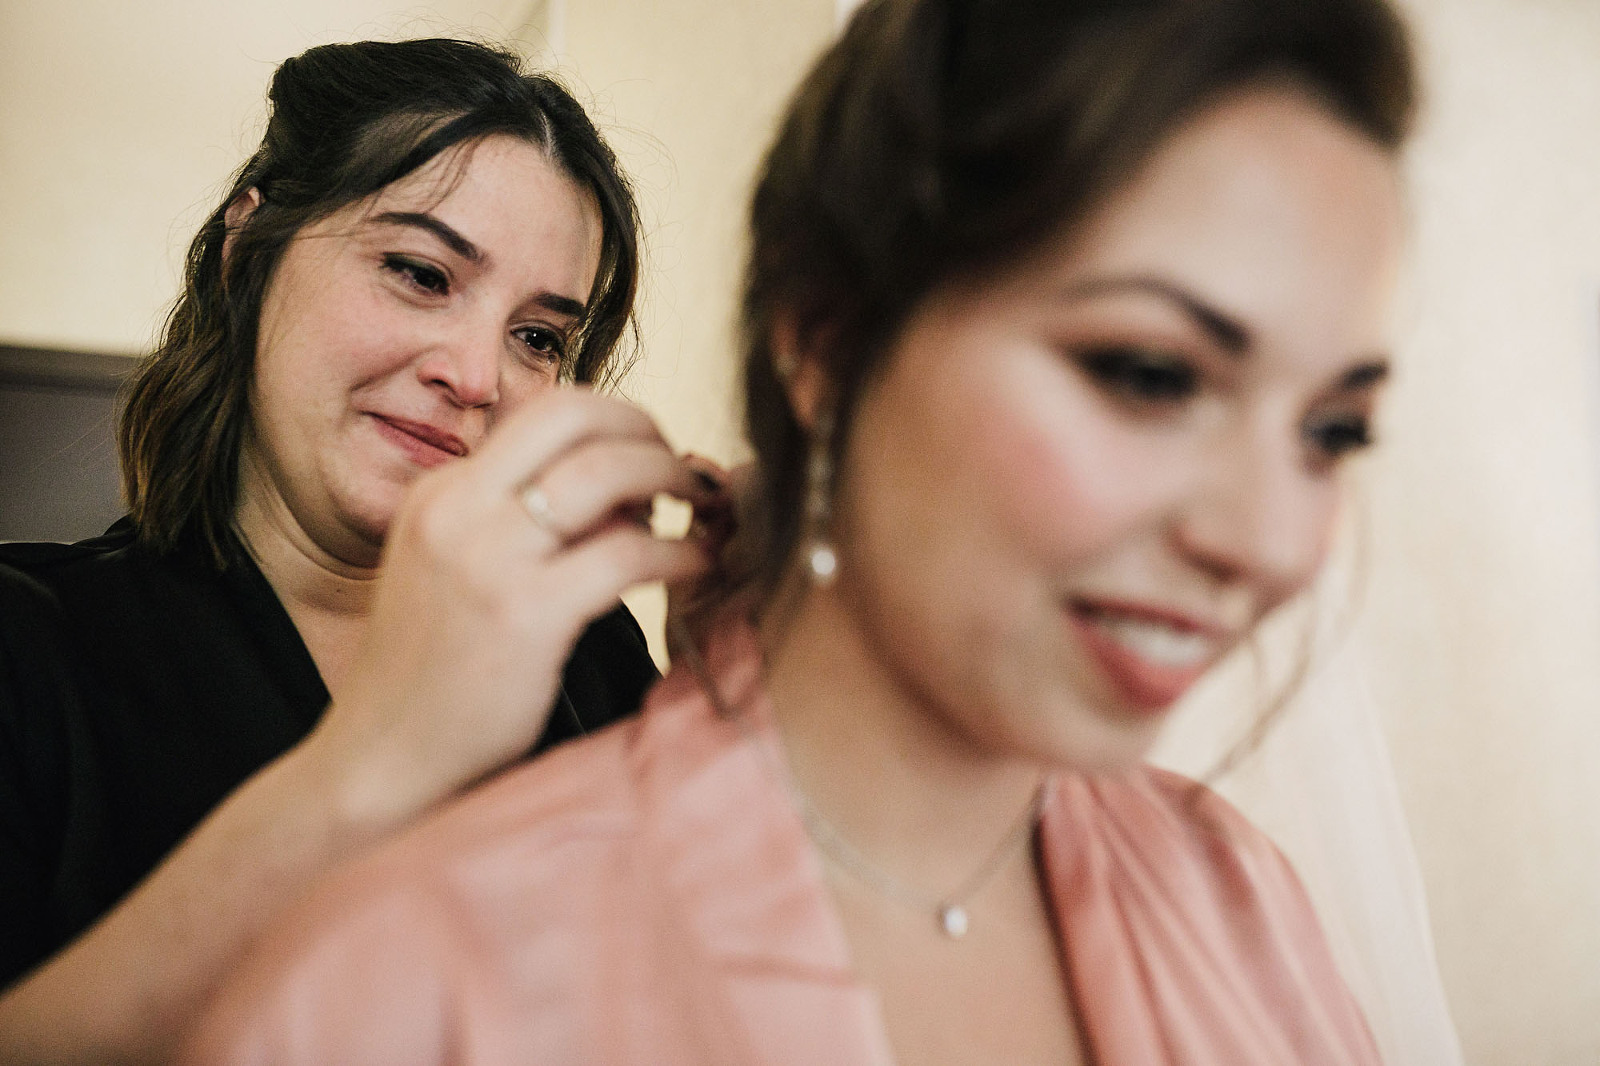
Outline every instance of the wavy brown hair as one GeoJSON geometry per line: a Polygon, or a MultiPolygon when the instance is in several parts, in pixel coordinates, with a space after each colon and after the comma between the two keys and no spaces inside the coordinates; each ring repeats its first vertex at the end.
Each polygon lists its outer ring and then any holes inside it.
{"type": "Polygon", "coordinates": [[[751,242],[742,305],[746,426],[757,457],[758,491],[746,523],[745,559],[763,596],[772,595],[802,534],[808,437],[792,410],[771,344],[775,324],[782,318],[796,326],[807,355],[821,362],[834,404],[831,446],[836,461],[862,390],[881,366],[895,338],[919,302],[943,284],[1003,269],[1080,222],[1134,173],[1184,120],[1230,91],[1261,81],[1285,81],[1305,91],[1386,150],[1397,151],[1411,126],[1415,95],[1413,64],[1405,27],[1385,0],[869,0],[800,86],[760,171],[750,215],[751,242]]]}
{"type": "Polygon", "coordinates": [[[266,134],[189,246],[181,291],[154,352],[131,381],[118,433],[124,489],[141,544],[164,553],[183,543],[199,546],[222,568],[236,556],[235,518],[239,456],[250,418],[248,401],[262,300],[286,247],[305,226],[374,194],[448,150],[498,134],[518,137],[542,148],[551,162],[594,197],[602,222],[600,262],[585,315],[574,336],[562,372],[571,381],[606,383],[618,374],[620,342],[634,332],[633,311],[639,276],[638,214],[632,190],[609,147],[571,94],[549,76],[524,71],[516,55],[481,43],[445,39],[321,45],[281,64],[271,80],[266,134]],[[225,260],[227,207],[254,188],[261,203],[235,231],[225,260]]]}

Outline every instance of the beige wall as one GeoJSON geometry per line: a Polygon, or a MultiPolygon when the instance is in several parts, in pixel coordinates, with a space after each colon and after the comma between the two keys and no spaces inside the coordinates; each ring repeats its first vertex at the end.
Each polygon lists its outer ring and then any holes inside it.
{"type": "Polygon", "coordinates": [[[390,37],[456,30],[505,35],[525,17],[530,0],[436,0],[424,5],[387,0],[168,0],[135,4],[118,0],[5,0],[0,5],[0,248],[0,341],[133,353],[147,347],[175,290],[183,249],[235,168],[259,139],[266,82],[277,62],[316,43],[367,36],[390,37]]]}
{"type": "MultiPolygon", "coordinates": [[[[1431,899],[1440,963],[1469,1061],[1487,1066],[1600,1062],[1600,421],[1600,5],[1590,0],[1407,0],[1420,26],[1433,100],[1414,158],[1415,279],[1400,351],[1402,366],[1367,504],[1374,548],[1365,636],[1367,668],[1431,899]]],[[[517,0],[401,5],[380,0],[300,0],[266,3],[5,0],[0,18],[0,340],[136,351],[146,344],[172,290],[181,244],[255,135],[265,77],[281,57],[332,37],[472,28],[513,33],[534,15],[565,69],[602,114],[642,188],[653,262],[645,310],[648,354],[628,390],[655,410],[675,443],[726,460],[739,456],[729,333],[747,179],[778,103],[831,28],[834,0],[517,0]]]]}
{"type": "MultiPolygon", "coordinates": [[[[675,0],[671,3],[641,3],[636,0],[566,0],[554,43],[561,50],[560,65],[592,98],[593,109],[611,125],[611,137],[637,182],[648,237],[650,264],[641,317],[646,355],[625,386],[627,394],[651,408],[674,445],[725,464],[745,457],[738,414],[733,332],[748,187],[786,96],[833,32],[833,0],[675,0]]],[[[653,588],[629,594],[627,600],[646,627],[659,658],[663,597],[653,588]]]]}
{"type": "Polygon", "coordinates": [[[1600,524],[1597,520],[1600,375],[1600,5],[1590,0],[1413,0],[1432,97],[1412,165],[1416,279],[1397,382],[1370,504],[1374,559],[1369,621],[1374,647],[1373,676],[1430,898],[1442,971],[1469,1060],[1482,1064],[1600,1063],[1600,524]]]}

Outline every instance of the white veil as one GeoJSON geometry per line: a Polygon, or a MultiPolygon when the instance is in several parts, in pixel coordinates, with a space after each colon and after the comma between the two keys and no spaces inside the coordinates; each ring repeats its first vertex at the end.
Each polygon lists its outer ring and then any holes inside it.
{"type": "Polygon", "coordinates": [[[1212,675],[1175,716],[1152,760],[1208,782],[1279,843],[1306,885],[1345,978],[1364,1009],[1385,1060],[1393,1066],[1461,1066],[1463,1054],[1449,1014],[1435,958],[1421,874],[1403,810],[1378,707],[1369,686],[1364,635],[1350,590],[1366,573],[1359,552],[1343,552],[1331,562],[1312,597],[1266,627],[1254,660],[1244,655],[1212,675]],[[1219,775],[1211,777],[1277,693],[1287,685],[1290,697],[1260,744],[1219,775]],[[1291,676],[1302,663],[1307,671],[1297,682],[1291,676]]]}

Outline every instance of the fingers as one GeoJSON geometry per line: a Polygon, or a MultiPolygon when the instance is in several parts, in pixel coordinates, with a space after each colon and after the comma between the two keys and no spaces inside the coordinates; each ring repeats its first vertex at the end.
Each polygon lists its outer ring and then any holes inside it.
{"type": "Polygon", "coordinates": [[[587,614],[597,614],[609,607],[625,589],[648,582],[662,581],[670,585],[691,581],[709,572],[713,561],[700,542],[690,539],[672,541],[659,539],[636,527],[618,524],[604,529],[573,546],[551,564],[551,585],[556,595],[567,599],[567,608],[587,614]]]}
{"type": "Polygon", "coordinates": [[[716,497],[685,463],[672,454],[663,443],[612,439],[589,439],[548,464],[522,499],[539,522],[565,542],[583,536],[617,515],[648,520],[650,500],[664,492],[698,505],[716,497]]]}
{"type": "Polygon", "coordinates": [[[497,427],[482,447],[450,474],[455,479],[453,507],[479,515],[477,522],[498,525],[507,518],[537,531],[534,541],[541,556],[555,553],[619,520],[647,526],[653,499],[663,493],[681,498],[697,508],[713,507],[718,496],[715,479],[700,475],[674,455],[649,415],[630,404],[576,386],[542,394],[497,427]]]}
{"type": "Polygon", "coordinates": [[[413,488],[404,526],[423,530],[423,552],[391,552],[391,561],[450,571],[485,598],[534,596],[577,627],[631,585],[660,580],[670,584],[700,578],[731,527],[732,509],[721,486],[730,476],[708,460],[675,456],[648,414],[630,404],[580,388],[561,388],[537,397],[501,423],[469,457],[430,473],[413,488]],[[653,499],[665,493],[694,506],[697,526],[684,541],[658,541],[647,527],[653,499]]]}
{"type": "Polygon", "coordinates": [[[670,450],[651,418],[643,411],[623,401],[598,395],[582,387],[563,387],[534,398],[498,426],[464,466],[481,491],[493,494],[513,494],[539,479],[540,473],[559,457],[590,441],[615,440],[654,444],[664,450],[670,450]]]}
{"type": "MultiPolygon", "coordinates": [[[[724,556],[747,518],[757,490],[754,463],[745,462],[730,469],[723,468],[700,456],[688,455],[684,459],[698,477],[708,482],[714,479],[719,485],[718,494],[704,502],[696,501],[692,534],[704,540],[714,557],[724,556]]],[[[742,578],[745,568],[739,566],[727,567],[731,560],[725,557],[721,561],[728,572],[724,577],[742,578]]]]}
{"type": "Polygon", "coordinates": [[[683,456],[682,461],[694,474],[701,485],[709,491],[725,492],[730,476],[727,470],[714,462],[702,456],[690,453],[683,456]]]}
{"type": "Polygon", "coordinates": [[[484,443],[464,458],[417,477],[389,530],[378,591],[359,660],[335,700],[347,735],[377,744],[397,735],[412,775],[440,795],[525,750],[541,729],[567,654],[587,623],[614,605],[621,591],[644,582],[693,583],[711,567],[703,540],[658,540],[647,527],[652,500],[665,492],[700,508],[712,506],[720,494],[673,454],[648,415],[624,402],[577,389],[559,389],[539,397],[500,422],[484,443]]]}

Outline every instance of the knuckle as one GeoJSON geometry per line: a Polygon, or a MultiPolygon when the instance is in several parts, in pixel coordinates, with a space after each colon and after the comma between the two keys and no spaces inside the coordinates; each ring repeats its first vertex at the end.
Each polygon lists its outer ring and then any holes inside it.
{"type": "Polygon", "coordinates": [[[590,445],[574,449],[552,473],[568,491],[587,485],[606,479],[608,473],[605,449],[590,445]]]}

